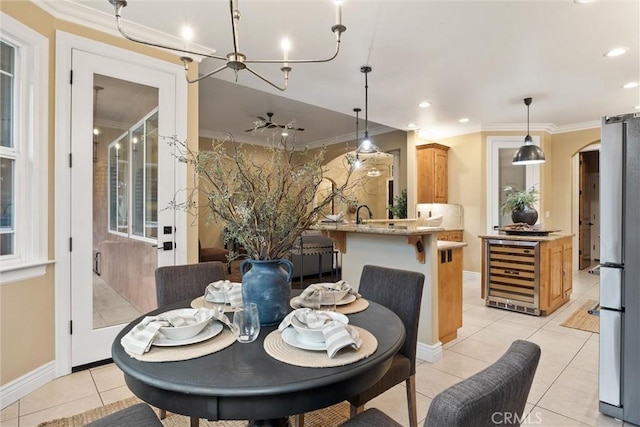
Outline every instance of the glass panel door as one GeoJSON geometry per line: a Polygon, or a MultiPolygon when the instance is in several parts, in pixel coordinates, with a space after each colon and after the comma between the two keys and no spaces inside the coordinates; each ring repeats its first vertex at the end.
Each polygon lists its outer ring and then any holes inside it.
{"type": "Polygon", "coordinates": [[[155,270],[159,265],[175,264],[177,254],[174,248],[176,214],[167,208],[175,195],[175,159],[172,146],[161,142],[160,135],[175,135],[175,75],[80,51],[73,51],[74,79],[72,87],[72,107],[71,230],[73,238],[73,249],[71,253],[71,299],[73,328],[71,352],[73,367],[109,358],[112,341],[125,324],[156,307],[155,270]],[[163,234],[158,233],[159,220],[162,224],[163,234]]]}
{"type": "MultiPolygon", "coordinates": [[[[504,225],[513,224],[509,211],[503,215],[500,208],[506,199],[505,187],[509,186],[519,191],[534,186],[539,189],[539,165],[531,165],[525,166],[512,164],[513,155],[523,143],[523,137],[487,137],[487,234],[497,233],[504,225]]],[[[533,136],[534,144],[539,144],[539,137],[533,136]]],[[[539,210],[537,203],[535,208],[539,210]]]]}

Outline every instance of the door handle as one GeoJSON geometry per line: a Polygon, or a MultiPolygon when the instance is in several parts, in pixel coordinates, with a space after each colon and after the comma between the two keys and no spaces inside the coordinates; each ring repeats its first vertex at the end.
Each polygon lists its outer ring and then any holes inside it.
{"type": "Polygon", "coordinates": [[[171,241],[167,241],[169,242],[164,242],[163,241],[162,246],[158,246],[158,250],[162,250],[169,251],[173,250],[175,247],[174,243],[171,241]]]}

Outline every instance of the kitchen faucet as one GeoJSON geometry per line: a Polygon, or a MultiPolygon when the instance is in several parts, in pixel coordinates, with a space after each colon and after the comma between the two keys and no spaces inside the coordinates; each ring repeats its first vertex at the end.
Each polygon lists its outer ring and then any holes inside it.
{"type": "Polygon", "coordinates": [[[373,217],[373,215],[371,209],[366,205],[361,205],[357,207],[356,212],[356,224],[360,224],[361,222],[361,220],[359,214],[361,208],[366,208],[367,212],[368,211],[370,221],[373,217]]]}

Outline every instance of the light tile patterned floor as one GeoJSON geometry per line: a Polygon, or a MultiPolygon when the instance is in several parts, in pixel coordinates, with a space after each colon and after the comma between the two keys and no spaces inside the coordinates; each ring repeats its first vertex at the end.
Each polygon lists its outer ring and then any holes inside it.
{"type": "MultiPolygon", "coordinates": [[[[464,285],[464,326],[460,329],[456,340],[445,345],[444,358],[433,364],[421,362],[417,368],[418,417],[424,419],[432,398],[447,387],[483,369],[500,356],[514,339],[525,339],[538,343],[542,349],[542,356],[528,400],[526,425],[545,426],[620,426],[624,424],[598,413],[597,386],[598,335],[563,327],[559,325],[587,300],[598,298],[598,278],[583,271],[574,274],[572,301],[548,317],[537,317],[485,307],[480,297],[480,276],[466,279],[464,285]]],[[[120,371],[112,364],[58,378],[0,412],[0,425],[4,427],[32,427],[43,421],[71,415],[130,396],[120,371]]],[[[380,408],[402,424],[408,425],[404,385],[399,385],[366,405],[380,408]]]]}

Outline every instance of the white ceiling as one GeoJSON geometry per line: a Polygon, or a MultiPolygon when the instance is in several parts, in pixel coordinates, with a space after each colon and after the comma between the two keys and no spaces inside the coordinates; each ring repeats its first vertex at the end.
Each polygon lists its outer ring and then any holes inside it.
{"type": "MultiPolygon", "coordinates": [[[[640,102],[639,89],[621,89],[623,83],[640,80],[640,10],[638,1],[593,1],[582,5],[571,1],[449,1],[345,0],[343,7],[343,22],[346,27],[339,57],[330,63],[293,65],[288,91],[280,92],[245,71],[239,72],[237,85],[230,69],[200,82],[200,134],[214,136],[222,131],[232,132],[239,140],[264,139],[264,135],[252,135],[244,130],[252,127],[256,117],[274,111],[274,120],[284,125],[292,120],[306,131],[297,133],[297,141],[304,143],[344,141],[355,133],[354,107],[364,108],[364,77],[359,68],[367,63],[374,68],[369,75],[369,130],[383,126],[406,130],[408,122],[416,122],[429,138],[487,129],[523,130],[526,126],[526,108],[521,99],[532,96],[531,127],[559,131],[593,126],[602,116],[631,112],[640,102]],[[606,58],[602,53],[618,45],[630,48],[626,56],[606,58]],[[433,105],[423,110],[416,105],[425,99],[433,105]],[[458,122],[462,116],[471,119],[465,125],[458,122]]],[[[239,34],[241,51],[250,59],[280,58],[279,39],[286,34],[292,41],[291,58],[329,57],[333,48],[334,3],[328,0],[240,0],[241,20],[239,34]]],[[[146,36],[153,37],[149,28],[177,37],[186,22],[194,28],[194,44],[216,50],[222,57],[232,50],[229,3],[222,0],[131,0],[122,13],[127,27],[134,35],[144,32],[135,23],[147,27],[146,36]]],[[[33,0],[59,15],[75,9],[75,16],[83,16],[81,22],[114,33],[113,7],[105,0],[33,0]],[[93,9],[101,12],[89,18],[93,9]]],[[[281,85],[282,79],[278,65],[258,64],[256,70],[281,85]]],[[[222,65],[221,61],[205,60],[200,69],[210,69],[222,65]]]]}

